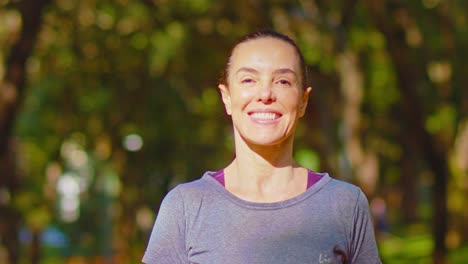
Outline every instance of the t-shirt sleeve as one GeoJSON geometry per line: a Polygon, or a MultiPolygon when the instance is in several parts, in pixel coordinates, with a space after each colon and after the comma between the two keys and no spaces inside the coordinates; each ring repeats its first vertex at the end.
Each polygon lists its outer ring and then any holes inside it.
{"type": "Polygon", "coordinates": [[[352,246],[351,250],[350,263],[369,264],[376,264],[381,262],[378,252],[377,246],[375,238],[374,229],[367,199],[363,193],[360,190],[359,193],[355,208],[353,220],[352,237],[352,246]]]}
{"type": "Polygon", "coordinates": [[[162,202],[154,225],[150,236],[146,251],[141,262],[148,264],[171,263],[188,263],[185,245],[185,227],[184,204],[183,198],[178,187],[177,187],[166,195],[162,202]]]}

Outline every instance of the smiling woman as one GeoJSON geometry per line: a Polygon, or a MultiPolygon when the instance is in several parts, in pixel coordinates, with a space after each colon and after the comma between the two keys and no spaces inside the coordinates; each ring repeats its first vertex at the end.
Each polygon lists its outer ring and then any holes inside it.
{"type": "Polygon", "coordinates": [[[229,165],[220,170],[206,172],[201,179],[180,185],[169,192],[162,203],[143,259],[145,263],[302,263],[381,263],[378,254],[367,199],[358,187],[332,178],[326,173],[314,172],[297,164],[293,158],[293,147],[294,135],[298,121],[305,113],[311,88],[307,86],[305,64],[300,51],[293,40],[286,36],[273,31],[259,31],[245,36],[234,47],[229,57],[225,72],[219,86],[226,113],[232,117],[235,151],[235,157],[229,165]]]}
{"type": "MultiPolygon", "coordinates": [[[[291,145],[284,148],[292,150],[292,140],[298,119],[304,115],[309,93],[311,88],[302,89],[300,80],[301,72],[299,56],[294,47],[282,40],[271,37],[264,37],[238,44],[232,53],[230,58],[227,84],[219,85],[227,113],[232,116],[237,154],[244,150],[243,142],[251,145],[247,147],[281,144],[291,145]]],[[[280,152],[281,155],[292,159],[292,154],[280,152]]]]}

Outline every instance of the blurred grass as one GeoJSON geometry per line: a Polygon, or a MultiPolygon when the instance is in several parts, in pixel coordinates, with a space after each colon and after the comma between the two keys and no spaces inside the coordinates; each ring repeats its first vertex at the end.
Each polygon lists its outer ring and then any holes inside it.
{"type": "MultiPolygon", "coordinates": [[[[427,232],[415,232],[415,230],[423,231],[419,228],[410,227],[405,230],[408,232],[401,231],[399,235],[391,234],[386,234],[383,239],[380,240],[379,245],[379,249],[382,260],[385,264],[432,264],[432,255],[433,241],[431,235],[427,232]]],[[[449,264],[468,264],[468,244],[466,244],[454,249],[449,249],[447,260],[449,264]]]]}

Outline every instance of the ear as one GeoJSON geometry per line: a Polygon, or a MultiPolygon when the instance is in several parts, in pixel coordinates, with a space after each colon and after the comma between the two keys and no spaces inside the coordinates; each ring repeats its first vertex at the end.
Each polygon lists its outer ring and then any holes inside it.
{"type": "Polygon", "coordinates": [[[300,104],[300,111],[299,116],[302,117],[304,116],[308,103],[310,92],[312,91],[312,87],[307,87],[309,88],[306,88],[302,95],[301,101],[300,104]]]}
{"type": "Polygon", "coordinates": [[[219,91],[220,90],[223,103],[224,103],[225,109],[227,114],[230,115],[232,114],[231,107],[231,101],[230,92],[227,86],[222,84],[221,84],[219,85],[218,86],[219,91]]]}

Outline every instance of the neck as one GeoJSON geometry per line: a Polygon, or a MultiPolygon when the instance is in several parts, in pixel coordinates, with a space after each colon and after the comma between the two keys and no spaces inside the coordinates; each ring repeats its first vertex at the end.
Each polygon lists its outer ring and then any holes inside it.
{"type": "Polygon", "coordinates": [[[247,200],[256,201],[272,201],[283,200],[292,197],[305,190],[307,171],[299,166],[293,159],[292,155],[293,149],[293,142],[292,138],[285,141],[279,144],[267,146],[260,146],[253,144],[249,144],[242,139],[235,137],[235,143],[236,157],[230,165],[225,170],[226,188],[236,195],[247,200]]]}
{"type": "Polygon", "coordinates": [[[237,133],[235,133],[235,148],[236,158],[233,163],[237,167],[236,171],[249,174],[255,174],[259,176],[264,176],[271,175],[280,170],[290,169],[296,165],[293,158],[293,137],[289,138],[277,144],[267,145],[259,145],[247,142],[237,133]]]}

